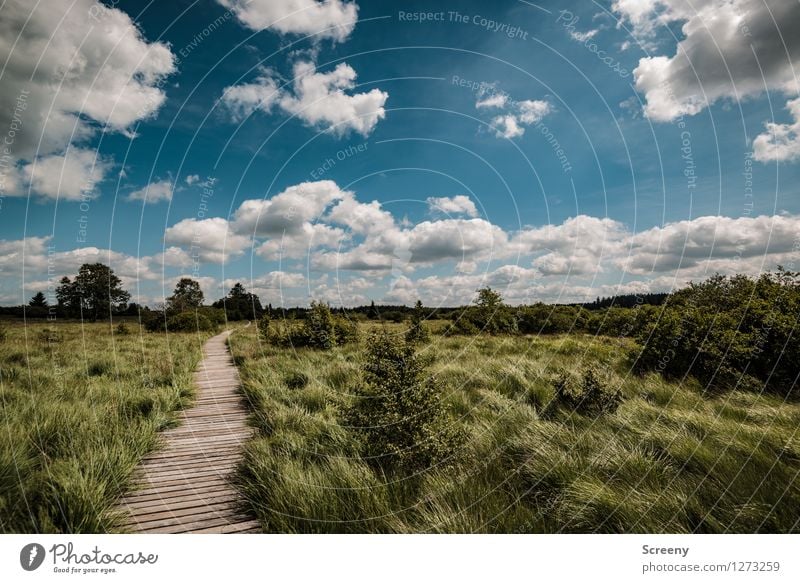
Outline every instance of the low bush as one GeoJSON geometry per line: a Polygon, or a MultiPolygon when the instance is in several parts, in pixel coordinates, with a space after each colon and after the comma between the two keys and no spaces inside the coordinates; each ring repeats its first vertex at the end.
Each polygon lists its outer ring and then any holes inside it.
{"type": "Polygon", "coordinates": [[[260,339],[269,344],[280,347],[302,348],[307,347],[326,350],[341,345],[358,341],[360,336],[358,323],[341,317],[334,317],[326,304],[313,301],[305,319],[300,321],[291,320],[273,321],[266,315],[259,321],[258,328],[260,339]]]}
{"type": "Polygon", "coordinates": [[[336,345],[335,322],[328,305],[321,302],[312,301],[305,320],[305,338],[308,346],[321,349],[329,349],[336,345]]]}
{"type": "Polygon", "coordinates": [[[285,385],[290,389],[296,390],[297,389],[301,389],[306,387],[309,381],[308,375],[302,372],[296,371],[289,374],[284,380],[285,385]]]}
{"type": "Polygon", "coordinates": [[[167,321],[167,329],[171,332],[184,332],[207,331],[213,330],[216,326],[206,316],[200,313],[190,312],[187,311],[176,314],[170,317],[167,321]]]}
{"type": "Polygon", "coordinates": [[[554,383],[555,394],[553,399],[548,405],[542,416],[551,417],[557,408],[561,407],[579,414],[589,416],[596,416],[614,413],[622,402],[622,396],[620,391],[610,389],[603,375],[589,367],[580,374],[562,372],[554,383]]]}
{"type": "Polygon", "coordinates": [[[46,345],[55,344],[59,343],[63,341],[63,335],[58,331],[54,329],[50,328],[43,328],[42,330],[38,331],[37,336],[38,341],[42,344],[46,345]]]}
{"type": "Polygon", "coordinates": [[[114,333],[117,335],[126,335],[130,334],[130,328],[124,322],[120,322],[115,328],[114,333]]]}
{"type": "Polygon", "coordinates": [[[671,295],[655,319],[637,335],[642,348],[636,363],[636,371],[657,371],[669,378],[681,378],[691,374],[709,389],[726,390],[737,388],[760,391],[764,389],[786,396],[793,394],[797,378],[797,364],[800,360],[800,343],[797,338],[797,321],[800,316],[800,274],[781,270],[776,273],[762,275],[756,280],[743,276],[726,277],[717,275],[700,284],[694,284],[671,295]]]}
{"type": "Polygon", "coordinates": [[[341,345],[359,342],[360,334],[358,323],[347,318],[341,317],[334,318],[334,325],[335,341],[337,345],[341,345]]]}

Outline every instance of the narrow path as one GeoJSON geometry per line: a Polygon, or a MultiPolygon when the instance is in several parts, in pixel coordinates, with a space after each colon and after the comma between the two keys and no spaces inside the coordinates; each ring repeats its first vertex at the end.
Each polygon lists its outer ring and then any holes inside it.
{"type": "Polygon", "coordinates": [[[133,531],[157,533],[230,533],[260,532],[260,524],[243,510],[240,498],[230,481],[241,455],[241,446],[253,433],[247,425],[247,413],[238,390],[240,380],[226,343],[230,330],[208,340],[203,348],[203,358],[195,374],[197,397],[194,407],[181,412],[179,426],[161,433],[166,446],[144,459],[139,469],[139,489],[123,499],[120,508],[128,514],[127,528],[133,531]]]}

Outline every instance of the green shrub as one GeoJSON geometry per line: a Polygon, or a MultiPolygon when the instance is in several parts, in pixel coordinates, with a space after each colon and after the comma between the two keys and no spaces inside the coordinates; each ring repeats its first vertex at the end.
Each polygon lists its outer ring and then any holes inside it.
{"type": "MultiPolygon", "coordinates": [[[[302,339],[307,341],[308,346],[321,349],[330,349],[336,345],[335,322],[330,309],[328,305],[322,302],[312,301],[305,320],[305,328],[306,334],[302,339]]],[[[298,336],[298,341],[302,338],[298,336]]]]}
{"type": "Polygon", "coordinates": [[[63,335],[59,331],[49,328],[44,328],[37,333],[37,338],[40,343],[46,345],[59,343],[63,341],[63,335]]]}
{"type": "Polygon", "coordinates": [[[144,310],[140,312],[140,320],[143,327],[150,332],[164,332],[166,329],[165,315],[163,311],[153,310],[144,310]]]}
{"type": "Polygon", "coordinates": [[[184,332],[207,331],[212,330],[216,327],[205,315],[193,312],[183,312],[170,317],[167,322],[167,329],[172,332],[184,332]]]}
{"type": "Polygon", "coordinates": [[[114,333],[117,335],[126,335],[130,334],[130,330],[126,323],[122,322],[115,327],[114,333]]]}
{"type": "Polygon", "coordinates": [[[215,327],[224,325],[226,322],[226,316],[224,310],[212,307],[204,306],[197,308],[197,313],[207,318],[215,327]]]}
{"type": "Polygon", "coordinates": [[[622,402],[622,396],[620,391],[610,389],[607,382],[602,375],[590,367],[579,374],[565,372],[560,374],[554,385],[555,391],[554,398],[548,405],[545,417],[551,415],[556,407],[562,407],[588,417],[614,413],[622,402]]]}
{"type": "Polygon", "coordinates": [[[0,343],[4,343],[6,341],[7,337],[7,332],[5,328],[1,326],[0,327],[0,343]]]}
{"type": "Polygon", "coordinates": [[[109,373],[113,370],[113,365],[108,361],[103,360],[101,361],[96,361],[90,364],[87,368],[87,372],[88,376],[101,376],[105,375],[109,373]]]}
{"type": "Polygon", "coordinates": [[[360,337],[360,333],[358,323],[349,319],[342,317],[336,317],[334,321],[335,341],[337,345],[343,345],[349,343],[357,343],[360,337]]]}
{"type": "Polygon", "coordinates": [[[267,343],[271,343],[270,340],[271,329],[270,326],[271,322],[271,318],[269,312],[265,312],[262,316],[256,323],[257,328],[259,337],[261,341],[267,343]]]}
{"type": "Polygon", "coordinates": [[[457,315],[454,321],[442,330],[442,334],[445,336],[472,335],[476,335],[480,333],[480,330],[467,315],[465,310],[457,315]]]}
{"type": "Polygon", "coordinates": [[[284,381],[285,385],[290,389],[301,389],[307,386],[309,379],[308,375],[302,372],[296,371],[298,372],[293,372],[286,377],[284,381]]]}
{"type": "Polygon", "coordinates": [[[503,334],[514,334],[519,331],[517,317],[514,311],[504,303],[502,297],[499,293],[487,287],[479,290],[475,301],[475,305],[454,311],[452,315],[453,323],[444,330],[443,334],[447,336],[458,335],[473,335],[481,333],[494,335],[503,334]]]}
{"type": "Polygon", "coordinates": [[[669,378],[681,378],[690,373],[708,388],[717,389],[741,388],[760,391],[765,388],[788,397],[796,385],[797,365],[800,360],[800,343],[797,339],[796,323],[800,315],[800,274],[781,270],[776,273],[762,275],[756,280],[741,275],[732,277],[715,276],[700,284],[694,284],[671,295],[656,319],[643,329],[638,336],[642,349],[636,362],[638,372],[656,371],[669,378]]]}
{"type": "Polygon", "coordinates": [[[357,400],[348,410],[346,416],[348,423],[361,437],[364,457],[367,462],[384,470],[406,473],[424,470],[451,457],[461,437],[449,422],[448,415],[441,398],[441,392],[433,378],[426,374],[428,362],[416,354],[413,345],[399,341],[385,332],[371,335],[368,341],[365,362],[363,367],[364,385],[356,390],[357,400]]]}

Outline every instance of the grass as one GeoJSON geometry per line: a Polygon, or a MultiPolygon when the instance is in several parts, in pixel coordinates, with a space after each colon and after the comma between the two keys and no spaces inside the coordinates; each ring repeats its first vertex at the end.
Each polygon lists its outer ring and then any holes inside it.
{"type": "Polygon", "coordinates": [[[115,531],[120,523],[113,509],[117,498],[130,487],[130,475],[143,455],[157,447],[157,432],[174,424],[173,412],[187,405],[193,397],[192,373],[201,355],[200,347],[208,335],[186,334],[154,334],[141,331],[137,324],[126,322],[127,334],[106,323],[87,324],[73,323],[29,324],[2,322],[5,337],[0,346],[0,532],[99,533],[115,531]]]}
{"type": "Polygon", "coordinates": [[[435,357],[431,371],[441,382],[452,420],[468,437],[452,461],[416,475],[393,479],[370,468],[361,458],[355,433],[340,421],[359,381],[363,346],[350,345],[327,351],[282,349],[260,344],[253,326],[232,336],[230,343],[241,373],[259,436],[247,445],[239,476],[239,486],[267,532],[443,532],[647,532],[800,532],[800,406],[773,396],[736,392],[705,396],[696,382],[670,383],[655,375],[639,377],[629,373],[634,344],[627,340],[579,335],[528,337],[439,337],[421,349],[435,357]],[[615,413],[588,418],[566,410],[542,417],[554,394],[554,384],[561,370],[576,370],[590,364],[606,372],[611,389],[620,389],[624,400],[615,413]]]}

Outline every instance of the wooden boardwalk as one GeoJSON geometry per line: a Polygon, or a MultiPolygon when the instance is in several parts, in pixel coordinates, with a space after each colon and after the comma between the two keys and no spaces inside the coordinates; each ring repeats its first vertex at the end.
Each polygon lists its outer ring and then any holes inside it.
{"type": "Polygon", "coordinates": [[[241,446],[253,433],[247,425],[247,413],[239,393],[240,380],[226,343],[230,330],[209,339],[203,348],[204,357],[195,374],[197,399],[194,407],[181,412],[179,426],[162,433],[164,447],[144,459],[139,469],[139,489],[122,499],[121,509],[128,514],[127,528],[132,531],[155,533],[245,533],[261,531],[259,523],[243,509],[240,497],[230,481],[241,455],[241,446]]]}

